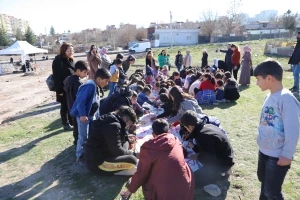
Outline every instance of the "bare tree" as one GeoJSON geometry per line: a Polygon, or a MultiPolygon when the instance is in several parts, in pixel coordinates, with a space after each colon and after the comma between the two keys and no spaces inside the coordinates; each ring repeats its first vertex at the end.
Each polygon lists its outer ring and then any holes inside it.
{"type": "Polygon", "coordinates": [[[213,13],[213,11],[209,10],[205,12],[203,12],[202,17],[203,18],[200,27],[201,27],[200,30],[201,34],[209,36],[212,43],[212,37],[215,32],[217,28],[217,22],[218,18],[216,13],[213,13]]]}
{"type": "Polygon", "coordinates": [[[136,35],[135,33],[136,40],[140,40],[147,39],[147,29],[143,28],[140,28],[136,30],[136,35]]]}
{"type": "Polygon", "coordinates": [[[283,24],[285,29],[290,31],[290,36],[293,35],[294,30],[295,31],[297,23],[297,22],[296,18],[297,20],[298,14],[296,13],[297,14],[293,14],[291,10],[288,10],[285,14],[284,12],[283,19],[283,24]]]}

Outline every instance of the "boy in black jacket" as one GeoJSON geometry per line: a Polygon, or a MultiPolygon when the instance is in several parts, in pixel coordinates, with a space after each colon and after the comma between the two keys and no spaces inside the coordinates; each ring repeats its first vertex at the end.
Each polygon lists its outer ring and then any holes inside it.
{"type": "MultiPolygon", "coordinates": [[[[82,83],[80,80],[86,77],[88,72],[88,68],[87,64],[83,61],[78,61],[75,65],[75,71],[74,75],[72,75],[66,78],[64,82],[64,88],[63,88],[66,94],[68,110],[70,111],[71,110],[76,98],[76,96],[78,89],[82,83]]],[[[73,142],[75,146],[77,145],[78,135],[78,128],[77,124],[76,117],[73,117],[73,132],[74,142],[73,142]]]]}

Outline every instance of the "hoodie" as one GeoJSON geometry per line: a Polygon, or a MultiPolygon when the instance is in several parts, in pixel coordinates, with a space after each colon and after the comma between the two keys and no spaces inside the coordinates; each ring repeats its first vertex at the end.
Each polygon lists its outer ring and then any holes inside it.
{"type": "Polygon", "coordinates": [[[142,186],[143,192],[145,199],[166,200],[170,199],[175,200],[192,200],[194,197],[194,190],[195,184],[193,174],[185,161],[182,144],[175,136],[169,133],[164,133],[146,142],[141,146],[140,157],[136,173],[134,175],[128,188],[130,192],[135,193],[140,186],[142,186]]]}
{"type": "Polygon", "coordinates": [[[65,92],[67,100],[68,110],[71,110],[76,98],[76,95],[80,86],[82,83],[77,75],[72,75],[70,76],[64,80],[64,88],[63,88],[65,92]]]}

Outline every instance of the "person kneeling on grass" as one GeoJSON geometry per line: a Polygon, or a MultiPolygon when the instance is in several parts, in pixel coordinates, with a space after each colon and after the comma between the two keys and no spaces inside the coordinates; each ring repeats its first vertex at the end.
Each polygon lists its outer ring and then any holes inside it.
{"type": "Polygon", "coordinates": [[[158,119],[153,122],[152,127],[153,132],[152,134],[154,138],[144,143],[141,147],[139,165],[138,163],[137,171],[132,178],[127,191],[121,192],[122,197],[128,198],[131,194],[136,192],[140,186],[142,186],[145,199],[168,200],[192,200],[194,197],[194,193],[195,183],[193,174],[184,159],[183,147],[179,139],[169,132],[169,125],[167,121],[163,119],[158,119]]]}
{"type": "Polygon", "coordinates": [[[180,122],[182,127],[184,127],[188,134],[182,137],[185,141],[189,141],[188,146],[196,152],[195,156],[192,156],[192,159],[198,159],[204,166],[199,170],[198,174],[201,179],[201,184],[205,185],[213,183],[221,178],[222,174],[229,175],[230,168],[234,165],[233,156],[233,151],[230,143],[228,139],[226,134],[220,128],[215,125],[211,124],[206,124],[206,120],[202,120],[198,119],[196,112],[189,110],[182,115],[180,122]]]}
{"type": "Polygon", "coordinates": [[[85,148],[85,156],[86,166],[88,170],[94,173],[110,174],[123,175],[132,175],[136,170],[137,158],[133,155],[133,151],[129,150],[129,140],[131,143],[135,136],[131,135],[127,135],[127,131],[137,120],[136,114],[133,109],[127,106],[123,106],[116,111],[105,115],[102,115],[99,119],[92,122],[90,128],[89,136],[86,143],[85,148]]]}

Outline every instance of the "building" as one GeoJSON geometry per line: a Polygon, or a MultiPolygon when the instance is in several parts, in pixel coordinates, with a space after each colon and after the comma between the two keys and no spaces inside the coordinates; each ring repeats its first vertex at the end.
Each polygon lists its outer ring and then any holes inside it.
{"type": "Polygon", "coordinates": [[[3,14],[0,13],[0,25],[4,27],[4,28],[8,34],[8,35],[12,35],[15,34],[17,29],[20,29],[23,34],[24,34],[29,25],[28,21],[20,19],[14,17],[9,15],[3,14]]]}
{"type": "Polygon", "coordinates": [[[198,44],[198,39],[200,31],[199,29],[155,29],[154,35],[156,40],[157,38],[159,41],[160,46],[170,46],[171,44],[175,46],[189,45],[193,45],[198,44]]]}

